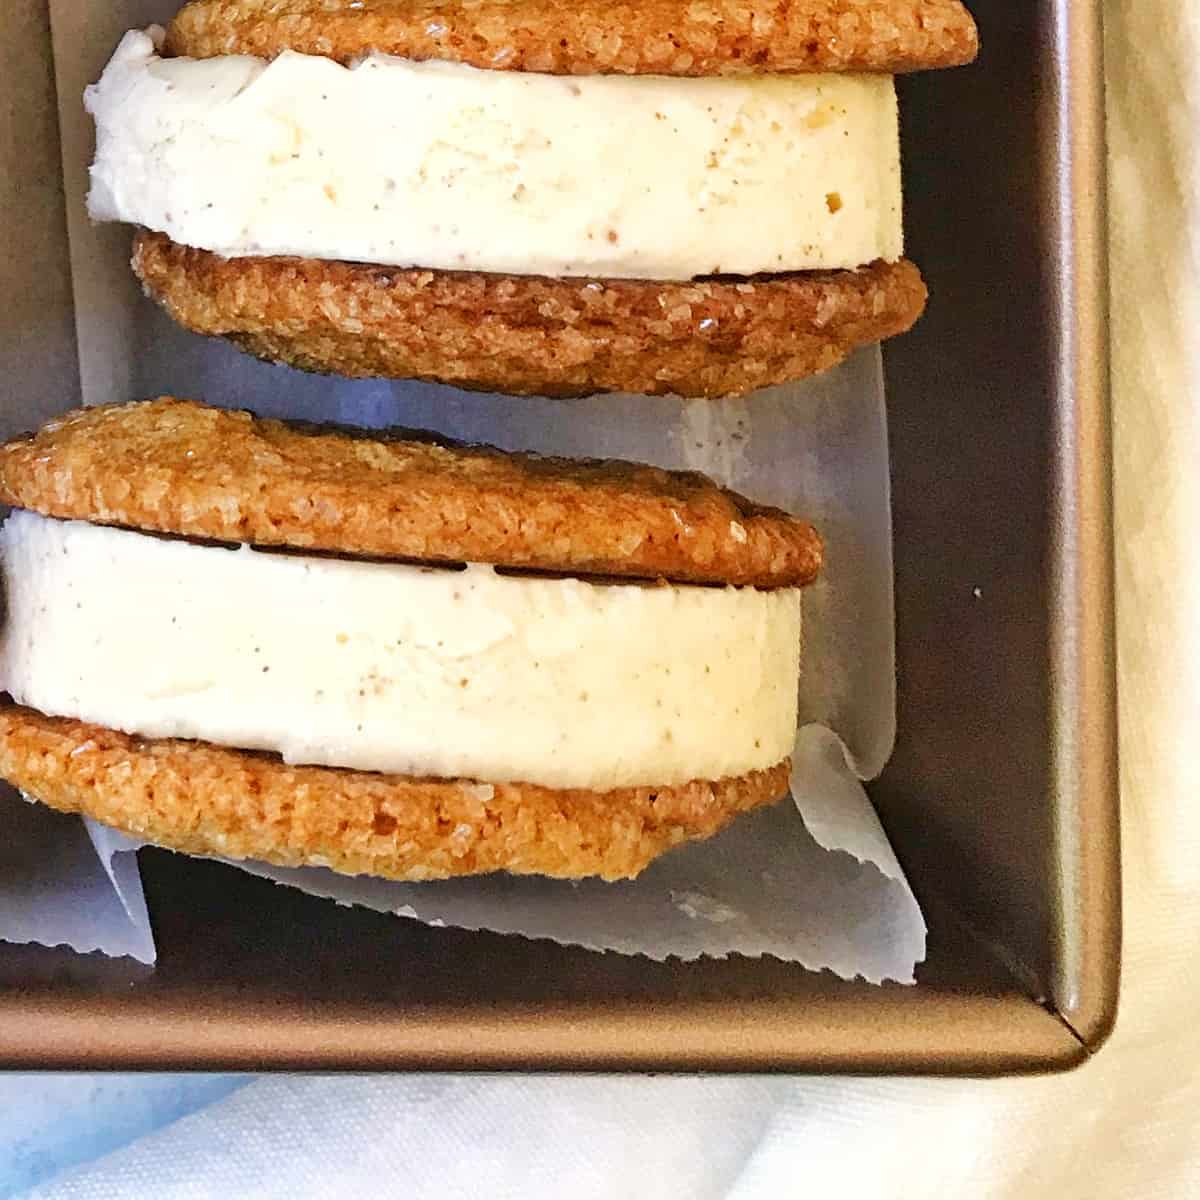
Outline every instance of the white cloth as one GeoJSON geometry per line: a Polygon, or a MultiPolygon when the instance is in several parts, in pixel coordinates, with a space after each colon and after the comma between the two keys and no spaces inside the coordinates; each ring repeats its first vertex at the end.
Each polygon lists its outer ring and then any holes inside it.
{"type": "Polygon", "coordinates": [[[1200,979],[1200,775],[1195,748],[1200,699],[1200,566],[1195,551],[1200,445],[1200,84],[1200,5],[1194,0],[1120,0],[1109,5],[1109,97],[1112,186],[1122,764],[1126,887],[1126,952],[1121,1016],[1112,1042],[1080,1071],[1061,1077],[988,1081],[531,1079],[521,1078],[264,1079],[37,1192],[45,1197],[354,1197],[383,1194],[536,1198],[540,1196],[753,1197],[808,1193],[900,1197],[1200,1197],[1200,979]]]}

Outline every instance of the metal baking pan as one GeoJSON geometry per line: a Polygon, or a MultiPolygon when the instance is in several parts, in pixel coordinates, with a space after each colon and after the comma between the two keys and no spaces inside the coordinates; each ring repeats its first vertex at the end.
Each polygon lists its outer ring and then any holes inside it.
{"type": "MultiPolygon", "coordinates": [[[[930,920],[929,957],[914,988],[846,983],[768,959],[659,963],[419,925],[337,907],[218,866],[143,850],[142,871],[162,953],[156,970],[34,947],[0,946],[0,1066],[27,1068],[741,1070],[970,1073],[1068,1069],[1100,1047],[1114,1020],[1120,951],[1100,10],[1095,0],[974,0],[984,48],[976,67],[902,80],[908,243],[932,287],[927,317],[886,351],[894,488],[899,701],[897,752],[872,795],[930,920]]],[[[73,402],[79,382],[45,0],[9,0],[0,19],[0,368],[3,433],[30,427],[73,402]]]]}

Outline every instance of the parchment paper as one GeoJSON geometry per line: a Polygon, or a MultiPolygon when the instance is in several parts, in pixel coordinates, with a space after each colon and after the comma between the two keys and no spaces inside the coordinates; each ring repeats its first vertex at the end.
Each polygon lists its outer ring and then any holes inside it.
{"type": "MultiPolygon", "coordinates": [[[[863,351],[838,370],[804,384],[762,391],[741,402],[699,402],[620,396],[568,401],[481,396],[435,385],[327,379],[254,362],[227,346],[180,331],[142,297],[128,270],[129,230],[91,226],[82,207],[92,136],[80,100],[125,29],[169,17],[173,4],[140,0],[97,5],[51,0],[84,402],[96,403],[170,393],[274,415],[434,430],[460,438],[546,452],[622,457],[704,470],[755,498],[813,519],[827,540],[827,571],[807,593],[799,730],[790,802],[743,818],[714,839],[672,852],[628,884],[570,883],[503,876],[408,885],[240,863],[242,868],[313,893],[431,923],[480,928],[653,957],[768,953],[848,977],[909,981],[924,952],[925,924],[860,782],[880,772],[892,749],[895,705],[891,546],[885,413],[879,350],[863,351]]],[[[132,866],[134,843],[88,823],[94,854],[41,855],[42,866],[22,873],[23,893],[0,867],[0,937],[147,956],[145,908],[132,866]],[[81,910],[85,886],[93,896],[107,878],[115,903],[81,910]]],[[[31,824],[25,804],[0,800],[31,824]]]]}

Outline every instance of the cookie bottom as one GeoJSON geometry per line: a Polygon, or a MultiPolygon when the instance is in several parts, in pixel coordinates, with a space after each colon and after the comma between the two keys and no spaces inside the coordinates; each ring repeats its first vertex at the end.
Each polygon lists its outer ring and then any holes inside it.
{"type": "Polygon", "coordinates": [[[141,231],[134,241],[133,268],[147,290],[181,325],[201,334],[225,337],[256,357],[306,370],[352,377],[417,378],[499,393],[573,396],[613,391],[711,398],[742,395],[759,387],[800,379],[834,367],[856,348],[908,330],[921,314],[928,293],[914,264],[875,262],[858,270],[683,282],[536,277],[407,269],[299,258],[228,258],[176,244],[163,234],[141,231]]]}
{"type": "Polygon", "coordinates": [[[129,834],[189,854],[258,860],[288,867],[320,865],[341,873],[414,881],[505,871],[565,878],[599,877],[610,880],[634,877],[661,853],[686,841],[712,836],[740,813],[779,799],[788,789],[789,761],[742,776],[662,788],[622,788],[606,792],[552,789],[526,783],[490,784],[459,780],[422,779],[338,769],[287,765],[271,756],[181,740],[148,740],[67,718],[51,717],[16,704],[0,706],[0,776],[53,809],[84,814],[129,834]]]}

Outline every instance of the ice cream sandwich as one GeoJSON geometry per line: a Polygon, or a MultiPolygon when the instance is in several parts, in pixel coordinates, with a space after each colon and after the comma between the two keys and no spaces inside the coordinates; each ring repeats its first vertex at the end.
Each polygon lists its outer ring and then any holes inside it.
{"type": "Polygon", "coordinates": [[[188,329],[227,338],[264,359],[347,376],[413,377],[514,394],[572,395],[608,391],[716,397],[803,377],[833,366],[856,347],[906,330],[923,310],[926,294],[918,269],[903,257],[899,136],[893,74],[969,62],[977,51],[976,25],[958,0],[657,0],[646,4],[553,0],[192,0],[167,28],[129,33],[87,99],[98,133],[89,204],[93,217],[139,225],[132,263],[146,290],[188,329]]]}
{"type": "Polygon", "coordinates": [[[612,879],[633,876],[671,846],[713,834],[740,813],[784,794],[797,716],[801,590],[820,570],[821,540],[807,522],[725,491],[705,477],[625,463],[570,461],[273,421],[178,400],[164,400],[78,410],[0,448],[0,501],[14,508],[0,534],[6,593],[0,664],[0,774],[33,798],[179,851],[415,881],[495,871],[612,879]]]}

